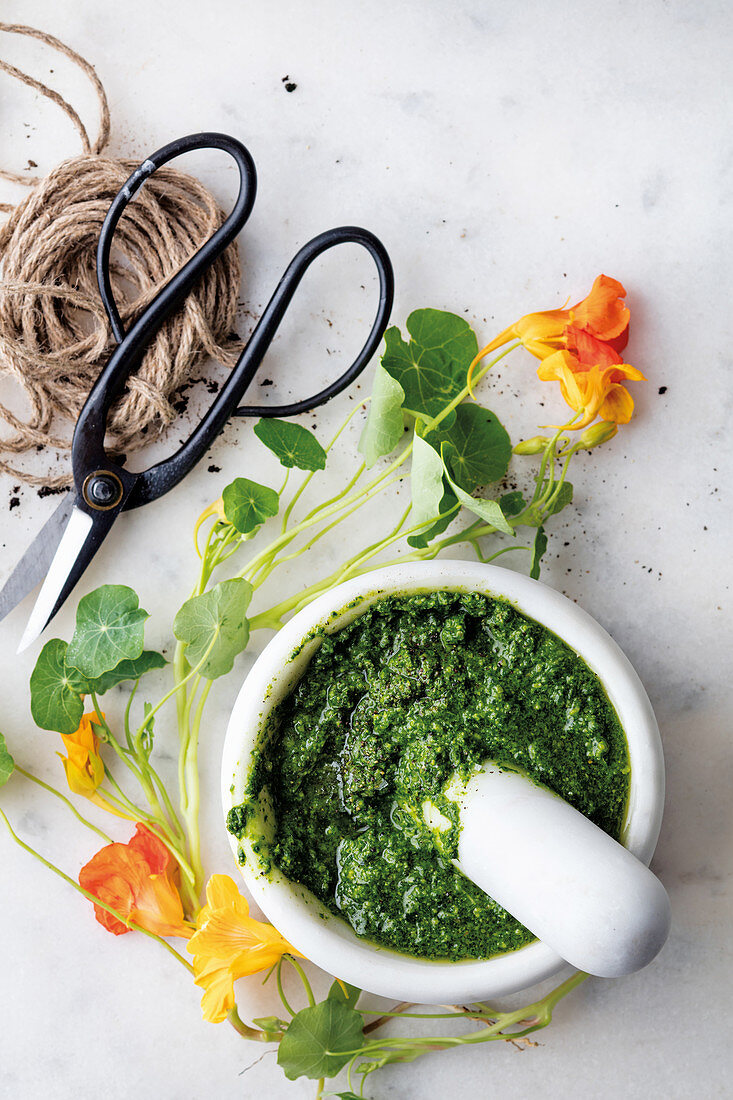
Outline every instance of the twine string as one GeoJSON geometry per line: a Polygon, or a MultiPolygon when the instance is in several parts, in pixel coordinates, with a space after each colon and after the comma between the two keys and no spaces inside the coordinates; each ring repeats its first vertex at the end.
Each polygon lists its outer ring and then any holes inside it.
{"type": "MultiPolygon", "coordinates": [[[[90,78],[99,102],[100,130],[93,143],[76,110],[56,92],[0,58],[0,70],[45,96],[63,110],[79,132],[84,152],[58,165],[46,177],[33,179],[0,168],[2,178],[32,186],[33,190],[19,205],[1,207],[12,212],[0,231],[0,378],[10,377],[23,391],[30,412],[21,417],[0,401],[0,417],[10,430],[0,438],[0,452],[17,456],[46,447],[68,452],[74,423],[94,382],[115,346],[97,288],[95,264],[98,235],[111,202],[138,162],[101,155],[109,140],[109,112],[105,91],[91,64],[64,44],[36,28],[0,23],[0,30],[32,37],[68,56],[90,78]]],[[[179,310],[163,324],[109,415],[107,446],[112,454],[130,454],[164,431],[176,415],[176,399],[204,358],[212,357],[231,367],[242,345],[234,331],[241,274],[237,245],[231,245],[205,274],[179,310]]],[[[111,266],[114,293],[126,328],[199,246],[222,224],[225,216],[210,193],[196,178],[166,165],[150,177],[123,214],[116,231],[111,266]]],[[[0,470],[28,483],[56,488],[71,483],[69,471],[40,476],[0,457],[0,470]]]]}

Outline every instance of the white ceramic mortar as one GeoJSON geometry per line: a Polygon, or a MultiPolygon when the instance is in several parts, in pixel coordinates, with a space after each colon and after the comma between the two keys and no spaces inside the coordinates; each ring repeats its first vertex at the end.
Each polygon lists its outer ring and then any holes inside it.
{"type": "MultiPolygon", "coordinates": [[[[618,646],[597,622],[570,600],[539,582],[500,567],[450,560],[389,566],[343,583],[314,600],[281,629],[264,650],[246,678],[231,715],[224,746],[222,774],[224,812],[241,803],[255,748],[272,709],[288,694],[302,674],[321,640],[318,636],[302,643],[315,630],[336,631],[356,618],[376,600],[387,595],[444,589],[471,592],[502,598],[561,637],[600,678],[626,733],[631,765],[630,795],[621,841],[636,856],[648,864],[657,843],[664,801],[664,767],[660,738],[652,707],[636,672],[618,646]]],[[[240,868],[247,886],[268,919],[303,954],[326,971],[375,994],[427,1004],[468,1002],[510,994],[547,978],[561,969],[565,962],[545,944],[537,941],[515,951],[483,961],[441,962],[412,958],[358,937],[344,920],[332,915],[303,886],[290,882],[276,868],[266,877],[258,871],[252,852],[240,868]]],[[[240,844],[230,837],[236,857],[240,844]]]]}

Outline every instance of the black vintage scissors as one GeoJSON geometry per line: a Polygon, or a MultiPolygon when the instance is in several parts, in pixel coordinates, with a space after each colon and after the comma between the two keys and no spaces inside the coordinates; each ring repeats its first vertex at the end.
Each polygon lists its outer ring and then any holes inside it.
{"type": "Polygon", "coordinates": [[[251,213],[256,193],[256,170],[250,153],[238,140],[224,134],[206,133],[183,137],[161,148],[135,170],[112,202],[101,231],[97,251],[97,276],[100,293],[118,346],[94,384],[77,422],[72,443],[72,465],[75,491],[69,494],[26,551],[0,594],[0,619],[10,611],[41,579],[45,579],[20,644],[19,653],[38,637],[64,603],[121,512],[154,501],[178,484],[203,456],[231,416],[287,417],[320,406],[345,388],[361,372],[376,351],[388,322],[393,299],[393,274],[389,256],[380,241],[364,228],[340,227],[321,233],[300,249],[287,268],[240,357],[205,416],[176,453],[141,473],[132,473],[110,459],[103,447],[108,411],[162,323],[176,309],[200,277],[234,239],[251,213]],[[241,180],[235,205],[221,227],[172,278],[125,333],[113,295],[109,269],[110,251],[115,228],[132,197],[157,169],[183,153],[204,148],[222,149],[236,161],[241,180]],[[238,406],[274,336],[299,283],[312,262],[330,247],[346,242],[360,244],[372,255],[379,275],[379,300],[372,328],[363,347],[350,367],[335,382],[309,398],[282,406],[238,406]]]}

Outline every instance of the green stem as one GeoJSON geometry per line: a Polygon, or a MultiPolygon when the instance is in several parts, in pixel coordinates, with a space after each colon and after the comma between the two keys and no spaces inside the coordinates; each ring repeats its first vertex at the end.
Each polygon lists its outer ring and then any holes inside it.
{"type": "Polygon", "coordinates": [[[315,998],[309,981],[303,969],[294,957],[294,956],[288,954],[284,956],[292,965],[299,975],[303,984],[310,1007],[315,1007],[315,998]]]}
{"type": "Polygon", "coordinates": [[[241,577],[254,575],[262,562],[269,560],[274,553],[289,543],[303,531],[336,513],[348,510],[358,500],[366,502],[380,485],[385,488],[384,482],[390,479],[389,485],[399,478],[391,478],[395,472],[407,459],[413,450],[411,442],[401,453],[384,471],[356,493],[345,497],[341,493],[337,502],[325,509],[318,515],[307,517],[288,531],[282,534],[252,560],[248,564],[237,576],[241,577]]]}
{"type": "Polygon", "coordinates": [[[284,478],[280,488],[277,492],[278,497],[281,497],[287,486],[291,470],[289,467],[285,467],[285,473],[284,478]]]}
{"type": "Polygon", "coordinates": [[[123,721],[126,741],[129,751],[133,752],[132,735],[130,725],[130,716],[132,704],[136,694],[139,684],[139,679],[134,682],[125,708],[123,721]]]}
{"type": "MultiPolygon", "coordinates": [[[[285,533],[290,516],[297,502],[307,487],[317,471],[310,471],[303,481],[291,500],[283,516],[282,525],[282,533],[285,533]]],[[[341,434],[346,428],[352,419],[363,406],[362,402],[352,409],[325,448],[326,453],[329,453],[341,434]]],[[[355,482],[363,469],[363,463],[357,474],[350,484],[350,487],[355,482]]]]}
{"type": "Polygon", "coordinates": [[[195,877],[191,866],[185,856],[171,839],[167,836],[165,828],[161,822],[135,804],[131,802],[108,769],[106,769],[106,776],[116,789],[117,795],[101,787],[97,788],[97,793],[105,799],[109,804],[118,809],[131,820],[142,823],[159,839],[177,862],[186,877],[193,883],[195,877]]]}
{"type": "Polygon", "coordinates": [[[263,1042],[278,1041],[282,1037],[281,1033],[277,1033],[270,1035],[258,1029],[253,1028],[244,1023],[239,1015],[236,1004],[230,1011],[227,1017],[228,1021],[235,1030],[246,1039],[250,1040],[263,1042]]]}
{"type": "Polygon", "coordinates": [[[276,974],[276,982],[279,995],[282,1003],[286,1011],[293,1017],[296,1014],[286,998],[282,984],[282,974],[281,976],[283,956],[281,956],[277,963],[276,974]]]}
{"type": "Polygon", "coordinates": [[[475,388],[491,368],[522,344],[518,339],[516,342],[510,344],[499,354],[487,363],[476,375],[472,381],[470,389],[467,384],[453,400],[432,419],[424,422],[424,434],[430,432],[442,422],[475,388]]]}
{"type": "Polygon", "coordinates": [[[101,829],[84,817],[67,797],[55,788],[23,768],[16,764],[14,770],[42,788],[51,793],[65,804],[79,821],[97,834],[108,843],[113,843],[112,838],[101,829]]]}
{"type": "Polygon", "coordinates": [[[192,729],[187,740],[185,764],[185,784],[187,795],[187,806],[185,815],[192,865],[197,883],[203,886],[204,872],[201,857],[201,850],[199,821],[200,799],[200,779],[198,769],[198,750],[200,726],[204,707],[213,682],[208,679],[201,692],[194,716],[192,729]]]}

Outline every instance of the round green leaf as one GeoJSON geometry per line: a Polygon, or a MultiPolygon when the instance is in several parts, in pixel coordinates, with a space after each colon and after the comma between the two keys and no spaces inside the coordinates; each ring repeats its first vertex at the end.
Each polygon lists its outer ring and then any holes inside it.
{"type": "Polygon", "coordinates": [[[456,420],[447,430],[430,435],[436,435],[445,448],[444,452],[452,478],[465,490],[470,493],[480,485],[488,485],[501,479],[506,473],[511,455],[511,443],[507,432],[491,411],[473,403],[465,403],[456,407],[456,420]]]}
{"type": "Polygon", "coordinates": [[[139,597],[132,588],[122,585],[103,585],[82,599],[77,607],[76,626],[66,654],[66,663],[76,669],[89,678],[96,678],[113,669],[124,659],[135,660],[143,651],[144,623],[149,613],[139,607],[139,597]]]}
{"type": "Polygon", "coordinates": [[[343,1002],[335,999],[329,999],[314,1006],[303,1009],[294,1016],[279,1046],[277,1061],[288,1078],[292,1080],[302,1076],[314,1079],[334,1077],[363,1045],[363,1020],[360,1014],[343,1002]]]}
{"type": "Polygon", "coordinates": [[[405,395],[404,405],[406,410],[418,416],[429,419],[437,415],[465,387],[468,368],[478,349],[476,336],[464,319],[452,313],[433,309],[423,309],[412,312],[406,322],[411,338],[409,344],[403,340],[399,330],[394,326],[385,333],[386,349],[381,361],[384,368],[401,386],[405,395]]]}
{"type": "Polygon", "coordinates": [[[230,485],[226,486],[222,494],[222,498],[226,519],[242,534],[250,534],[267,519],[276,515],[279,507],[279,498],[275,490],[245,478],[236,478],[230,485]]]}
{"type": "Polygon", "coordinates": [[[196,666],[206,657],[205,662],[199,671],[204,678],[214,679],[230,671],[235,657],[246,648],[249,637],[249,624],[246,613],[252,594],[252,586],[244,579],[237,578],[221,582],[208,591],[186,601],[176,615],[173,626],[175,637],[187,644],[186,658],[190,666],[196,666]]]}
{"type": "Polygon", "coordinates": [[[102,695],[111,688],[122,682],[136,680],[151,670],[164,668],[167,663],[166,659],[159,653],[155,651],[143,651],[138,658],[131,660],[123,660],[117,666],[100,677],[89,682],[89,690],[97,695],[102,695]]]}
{"type": "Polygon", "coordinates": [[[36,725],[43,729],[55,731],[67,735],[73,733],[78,727],[83,714],[82,696],[88,692],[88,685],[77,669],[69,667],[66,660],[67,643],[59,639],[52,639],[43,646],[30,679],[31,712],[36,725]]]}
{"type": "Polygon", "coordinates": [[[0,788],[4,785],[13,773],[15,766],[13,758],[8,749],[6,743],[4,736],[0,732],[0,788]]]}
{"type": "Polygon", "coordinates": [[[343,1002],[349,1007],[356,1008],[363,990],[359,988],[337,978],[332,984],[328,994],[328,998],[334,1000],[343,1002]]]}
{"type": "Polygon", "coordinates": [[[313,433],[298,423],[271,418],[262,418],[254,425],[254,432],[263,444],[275,454],[283,466],[290,468],[296,467],[303,470],[315,471],[324,469],[326,464],[326,452],[313,433]]]}

